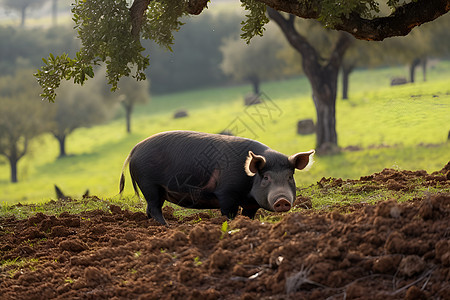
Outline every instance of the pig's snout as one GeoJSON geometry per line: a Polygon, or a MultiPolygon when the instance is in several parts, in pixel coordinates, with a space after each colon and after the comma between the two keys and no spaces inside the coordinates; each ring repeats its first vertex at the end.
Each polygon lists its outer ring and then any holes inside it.
{"type": "Polygon", "coordinates": [[[290,210],[291,208],[291,204],[287,199],[281,198],[282,199],[278,199],[274,204],[274,210],[277,212],[286,212],[290,210]]]}

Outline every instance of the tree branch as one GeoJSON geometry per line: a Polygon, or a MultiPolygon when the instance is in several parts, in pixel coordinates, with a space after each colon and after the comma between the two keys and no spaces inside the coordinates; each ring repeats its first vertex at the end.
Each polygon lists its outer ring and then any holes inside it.
{"type": "Polygon", "coordinates": [[[335,26],[335,29],[349,32],[358,39],[371,40],[383,40],[384,38],[396,36],[405,36],[415,27],[427,22],[432,21],[450,10],[450,0],[417,0],[404,5],[397,9],[394,13],[387,17],[378,18],[371,20],[364,19],[359,16],[354,14],[350,15],[349,19],[343,19],[341,24],[335,26]]]}
{"type": "Polygon", "coordinates": [[[17,161],[21,158],[27,153],[28,149],[28,137],[24,137],[24,143],[23,148],[21,152],[17,153],[17,158],[16,156],[17,161]]]}
{"type": "Polygon", "coordinates": [[[205,7],[206,8],[207,8],[207,4],[209,0],[189,0],[186,6],[186,9],[189,14],[197,15],[201,13],[205,7]]]}
{"type": "Polygon", "coordinates": [[[329,61],[329,65],[333,65],[333,67],[338,68],[341,64],[345,53],[354,40],[354,38],[348,33],[344,32],[340,32],[339,38],[332,52],[332,54],[329,61]]]}
{"type": "Polygon", "coordinates": [[[295,28],[294,24],[295,16],[291,15],[287,19],[278,11],[269,7],[268,6],[267,10],[269,18],[276,22],[286,37],[288,41],[296,50],[304,55],[313,55],[318,57],[318,55],[314,48],[310,45],[306,38],[298,32],[295,28]]]}
{"type": "MultiPolygon", "coordinates": [[[[363,18],[356,13],[351,14],[347,17],[342,16],[334,26],[334,29],[348,32],[358,39],[369,40],[382,40],[388,37],[397,36],[405,36],[415,27],[427,22],[432,21],[442,15],[446,14],[450,9],[450,0],[417,0],[400,6],[391,16],[375,18],[371,20],[363,18]]],[[[316,19],[320,18],[320,14],[324,0],[311,0],[307,1],[291,0],[256,0],[276,10],[285,12],[307,19],[316,19]]],[[[145,16],[145,12],[151,0],[134,0],[130,10],[132,22],[132,32],[133,36],[138,36],[145,16]]],[[[189,14],[198,15],[207,7],[208,0],[189,0],[186,5],[186,10],[189,14]]]]}
{"type": "MultiPolygon", "coordinates": [[[[382,17],[371,20],[361,18],[358,14],[351,14],[348,18],[342,17],[334,29],[341,30],[348,32],[359,39],[368,40],[382,40],[388,37],[406,35],[415,27],[427,22],[432,21],[438,17],[447,13],[450,9],[450,0],[417,0],[401,6],[394,13],[387,17],[382,17]]],[[[323,0],[297,1],[299,0],[257,0],[276,10],[286,12],[307,19],[319,19],[323,0]]]]}
{"type": "Polygon", "coordinates": [[[145,11],[150,3],[150,0],[135,0],[132,5],[130,9],[130,14],[131,18],[132,26],[131,34],[136,38],[139,38],[139,34],[141,29],[144,17],[145,11]]]}

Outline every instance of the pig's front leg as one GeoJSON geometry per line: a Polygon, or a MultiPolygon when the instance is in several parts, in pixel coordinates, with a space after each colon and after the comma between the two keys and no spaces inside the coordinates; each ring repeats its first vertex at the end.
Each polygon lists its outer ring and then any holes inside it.
{"type": "Polygon", "coordinates": [[[254,218],[257,211],[260,207],[258,203],[253,198],[249,197],[243,201],[240,205],[242,208],[242,215],[245,216],[246,216],[252,219],[254,218]]]}
{"type": "Polygon", "coordinates": [[[243,208],[242,213],[243,216],[246,216],[252,219],[254,218],[259,207],[257,208],[243,208]]]}
{"type": "Polygon", "coordinates": [[[231,219],[235,218],[238,212],[239,207],[237,199],[235,195],[228,193],[216,193],[217,198],[218,198],[222,215],[226,216],[230,219],[231,219]]]}

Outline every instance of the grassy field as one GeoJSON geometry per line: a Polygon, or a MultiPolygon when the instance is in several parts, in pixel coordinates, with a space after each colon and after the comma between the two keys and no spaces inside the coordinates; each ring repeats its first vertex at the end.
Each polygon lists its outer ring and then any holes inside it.
{"type": "MultiPolygon", "coordinates": [[[[53,185],[57,183],[67,195],[79,197],[87,190],[101,198],[117,198],[119,177],[125,157],[136,143],[154,133],[167,130],[180,129],[195,130],[215,133],[237,126],[248,129],[240,135],[256,139],[281,152],[288,154],[315,148],[315,135],[302,136],[296,135],[296,122],[305,118],[315,119],[315,111],[308,82],[304,77],[277,82],[264,83],[262,89],[268,96],[263,105],[246,109],[243,105],[243,96],[250,91],[250,86],[238,86],[223,88],[199,90],[153,97],[150,103],[136,108],[132,125],[133,134],[126,134],[123,115],[105,125],[79,129],[69,136],[67,142],[68,158],[57,159],[58,142],[48,135],[43,136],[33,142],[30,153],[19,162],[19,183],[13,184],[9,182],[9,166],[4,158],[0,158],[0,204],[31,203],[43,202],[55,197],[53,185]],[[187,109],[190,117],[174,120],[171,115],[179,109],[187,109]]],[[[441,169],[450,159],[450,143],[446,141],[450,127],[450,62],[442,62],[430,69],[427,82],[422,82],[420,75],[417,83],[393,87],[389,86],[390,77],[403,76],[408,72],[403,68],[392,68],[356,71],[351,77],[350,100],[337,100],[337,125],[338,139],[340,147],[357,146],[361,151],[344,151],[338,155],[319,157],[309,172],[296,172],[297,186],[304,186],[314,183],[324,177],[356,178],[389,168],[413,170],[424,169],[430,172],[441,169]]],[[[127,175],[125,195],[129,196],[133,194],[130,181],[127,175]]]]}

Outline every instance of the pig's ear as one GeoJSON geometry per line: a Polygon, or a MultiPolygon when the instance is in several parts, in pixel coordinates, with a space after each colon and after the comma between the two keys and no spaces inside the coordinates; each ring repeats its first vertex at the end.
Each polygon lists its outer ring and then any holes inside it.
{"type": "Polygon", "coordinates": [[[314,161],[313,156],[315,152],[314,150],[309,150],[311,151],[297,153],[289,157],[289,162],[294,165],[295,168],[301,170],[310,168],[314,161]]]}
{"type": "Polygon", "coordinates": [[[244,167],[245,167],[245,171],[248,176],[255,176],[257,172],[263,168],[266,163],[266,158],[265,160],[264,156],[254,154],[252,151],[249,151],[244,167]]]}

